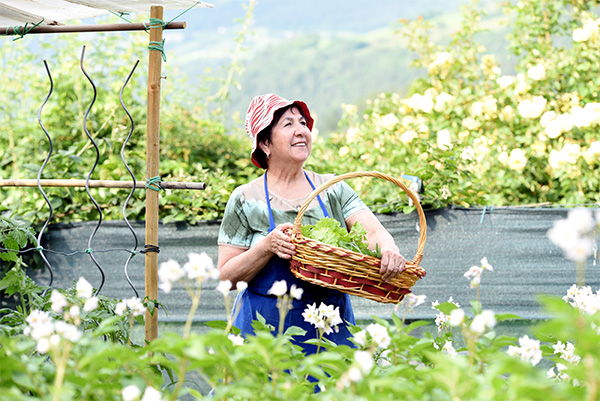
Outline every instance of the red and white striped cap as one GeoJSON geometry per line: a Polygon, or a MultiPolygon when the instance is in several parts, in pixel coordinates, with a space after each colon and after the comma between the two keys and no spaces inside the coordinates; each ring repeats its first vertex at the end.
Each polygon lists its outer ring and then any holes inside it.
{"type": "Polygon", "coordinates": [[[273,116],[275,111],[292,104],[297,105],[301,110],[306,119],[307,126],[312,132],[314,121],[306,104],[302,101],[296,100],[292,102],[274,94],[263,94],[255,97],[250,104],[246,115],[245,124],[245,128],[253,143],[252,154],[251,160],[257,167],[266,168],[267,166],[261,165],[259,161],[255,158],[255,152],[257,149],[257,137],[259,133],[270,125],[273,120],[273,116]]]}

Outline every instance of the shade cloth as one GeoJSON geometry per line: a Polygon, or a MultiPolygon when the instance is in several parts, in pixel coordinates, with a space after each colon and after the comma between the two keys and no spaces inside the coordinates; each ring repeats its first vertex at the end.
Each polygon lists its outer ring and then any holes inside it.
{"type": "Polygon", "coordinates": [[[200,7],[211,7],[211,4],[192,0],[136,0],[130,1],[109,0],[0,0],[0,27],[30,24],[56,25],[69,20],[91,18],[111,12],[144,13],[149,14],[151,5],[161,6],[165,9],[186,9],[193,6],[200,7]]]}
{"type": "MultiPolygon", "coordinates": [[[[538,319],[547,317],[537,298],[539,294],[564,296],[571,285],[575,284],[575,268],[573,263],[564,258],[561,250],[547,238],[547,232],[556,220],[565,218],[569,209],[542,208],[536,209],[508,208],[495,208],[492,212],[474,208],[449,208],[425,212],[428,226],[428,235],[421,264],[428,274],[412,288],[414,294],[428,296],[425,304],[419,306],[406,316],[410,319],[433,319],[437,311],[430,308],[433,301],[445,302],[451,297],[467,310],[476,293],[463,274],[473,265],[480,265],[481,258],[486,257],[495,270],[483,272],[480,289],[483,308],[492,310],[496,313],[513,313],[527,319],[538,319]]],[[[130,298],[135,295],[126,280],[123,269],[128,253],[122,250],[103,253],[98,251],[112,249],[132,249],[133,238],[124,222],[103,222],[92,243],[95,256],[104,270],[107,279],[101,294],[122,299],[130,298]]],[[[184,265],[190,252],[205,252],[217,261],[217,238],[220,221],[210,221],[193,226],[181,223],[161,224],[159,230],[159,264],[173,258],[184,265]]],[[[94,286],[98,287],[102,277],[88,255],[83,253],[72,256],[46,253],[54,268],[54,287],[68,288],[82,275],[94,286]]],[[[43,238],[43,248],[66,253],[85,250],[90,235],[96,226],[96,221],[67,224],[52,224],[43,238]]],[[[411,259],[418,245],[417,213],[376,215],[391,233],[405,256],[411,259]]],[[[176,286],[169,294],[159,291],[159,301],[165,305],[167,311],[159,314],[159,321],[185,321],[191,302],[182,286],[176,286]]],[[[200,307],[195,318],[199,321],[226,319],[224,298],[216,289],[216,280],[205,284],[200,307]]],[[[395,306],[353,296],[352,301],[357,319],[368,319],[372,316],[390,318],[395,306]]],[[[139,254],[132,259],[128,273],[143,298],[144,292],[144,256],[139,254]]],[[[586,281],[594,291],[600,288],[600,267],[591,260],[587,262],[586,281]]],[[[48,283],[49,275],[46,270],[34,270],[29,273],[41,286],[48,283]]],[[[137,223],[133,225],[143,249],[144,223],[137,223]]]]}

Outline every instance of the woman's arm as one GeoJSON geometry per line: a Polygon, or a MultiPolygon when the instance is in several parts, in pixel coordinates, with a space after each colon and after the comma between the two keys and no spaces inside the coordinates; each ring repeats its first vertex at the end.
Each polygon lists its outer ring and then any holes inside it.
{"type": "Polygon", "coordinates": [[[287,231],[292,229],[292,223],[286,223],[278,226],[263,239],[250,248],[246,249],[230,246],[223,244],[219,244],[218,249],[218,268],[220,272],[220,280],[230,280],[234,285],[239,281],[244,281],[249,282],[257,275],[273,256],[278,256],[284,259],[290,259],[295,253],[295,248],[287,231]]]}
{"type": "Polygon", "coordinates": [[[400,253],[391,234],[385,228],[376,217],[368,208],[352,215],[345,220],[349,230],[357,222],[361,222],[367,232],[367,239],[369,243],[369,249],[375,249],[378,244],[382,255],[380,272],[384,281],[389,281],[395,277],[405,269],[405,259],[400,253]]]}

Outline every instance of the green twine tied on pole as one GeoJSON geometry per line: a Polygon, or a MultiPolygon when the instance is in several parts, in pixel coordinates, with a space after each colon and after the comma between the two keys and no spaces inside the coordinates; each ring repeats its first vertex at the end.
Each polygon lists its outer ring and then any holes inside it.
{"type": "MultiPolygon", "coordinates": [[[[26,22],[24,26],[16,26],[12,27],[13,29],[13,34],[18,36],[19,37],[13,39],[13,41],[15,41],[21,39],[33,29],[35,28],[44,22],[44,18],[42,18],[42,20],[28,28],[28,22],[26,22]]],[[[8,31],[10,27],[7,27],[5,35],[8,35],[8,31]]]]}
{"type": "Polygon", "coordinates": [[[87,248],[85,251],[86,253],[91,254],[93,252],[92,248],[87,248]]]}
{"type": "Polygon", "coordinates": [[[152,190],[158,191],[165,190],[160,184],[161,180],[160,176],[158,176],[148,179],[147,177],[145,187],[152,190]]]}
{"type": "Polygon", "coordinates": [[[164,45],[165,39],[163,39],[162,42],[150,41],[149,44],[148,49],[151,50],[160,51],[162,56],[163,61],[166,62],[167,60],[166,54],[164,50],[164,45]]]}

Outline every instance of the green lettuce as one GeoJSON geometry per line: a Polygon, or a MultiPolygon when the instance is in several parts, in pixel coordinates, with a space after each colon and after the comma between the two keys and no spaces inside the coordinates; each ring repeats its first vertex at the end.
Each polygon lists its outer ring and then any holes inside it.
{"type": "Polygon", "coordinates": [[[375,250],[368,249],[368,243],[366,237],[367,232],[363,225],[359,222],[354,224],[350,232],[346,228],[341,226],[338,220],[331,218],[323,218],[313,225],[302,225],[302,236],[313,239],[329,245],[346,249],[374,257],[381,258],[381,254],[378,244],[375,250]]]}

